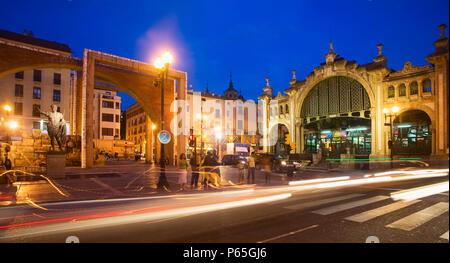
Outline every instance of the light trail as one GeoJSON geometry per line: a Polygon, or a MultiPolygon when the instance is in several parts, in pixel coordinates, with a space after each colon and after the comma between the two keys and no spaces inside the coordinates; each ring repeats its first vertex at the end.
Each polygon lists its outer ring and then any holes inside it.
{"type": "Polygon", "coordinates": [[[4,239],[42,234],[47,233],[65,231],[84,230],[92,228],[113,226],[118,225],[136,223],[152,220],[181,217],[197,214],[258,204],[276,201],[288,198],[293,195],[289,193],[280,194],[235,201],[189,207],[178,208],[175,206],[163,206],[141,209],[119,211],[71,217],[51,219],[4,226],[0,226],[0,230],[14,229],[14,232],[5,232],[4,237],[0,237],[0,240],[4,239]],[[34,228],[21,229],[24,227],[29,227],[34,225],[34,228]]]}
{"type": "Polygon", "coordinates": [[[305,180],[297,181],[293,181],[289,182],[289,185],[300,185],[317,183],[333,181],[347,180],[351,178],[348,176],[343,176],[341,177],[326,178],[318,179],[305,180]]]}
{"type": "Polygon", "coordinates": [[[448,181],[446,182],[440,183],[424,186],[396,192],[392,193],[391,194],[391,198],[395,200],[399,200],[399,199],[407,201],[415,200],[416,199],[433,195],[444,192],[449,191],[449,183],[448,181]]]}

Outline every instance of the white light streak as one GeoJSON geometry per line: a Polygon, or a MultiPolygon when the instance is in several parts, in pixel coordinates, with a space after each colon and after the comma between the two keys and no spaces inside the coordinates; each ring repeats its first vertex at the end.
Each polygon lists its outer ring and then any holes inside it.
{"type": "Polygon", "coordinates": [[[442,192],[449,191],[449,181],[441,183],[420,187],[391,193],[391,198],[395,200],[399,200],[399,199],[407,201],[415,200],[416,199],[433,195],[437,194],[442,192]]]}

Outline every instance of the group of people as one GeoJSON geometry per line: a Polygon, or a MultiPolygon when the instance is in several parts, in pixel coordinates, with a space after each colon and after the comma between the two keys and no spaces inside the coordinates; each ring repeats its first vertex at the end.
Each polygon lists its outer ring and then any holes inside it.
{"type": "MultiPolygon", "coordinates": [[[[178,181],[181,191],[186,190],[188,175],[191,174],[190,189],[197,189],[199,185],[199,178],[204,190],[209,189],[210,185],[220,186],[221,180],[219,162],[219,158],[215,151],[209,151],[204,158],[191,158],[188,163],[185,153],[181,154],[177,163],[177,166],[179,170],[178,181]]],[[[256,158],[254,152],[247,158],[247,184],[255,184],[256,162],[256,158]]],[[[265,176],[266,183],[270,183],[270,178],[272,162],[268,159],[262,159],[262,166],[265,176]]],[[[245,177],[245,171],[246,165],[244,161],[238,163],[239,177],[239,183],[243,185],[245,177]]]]}
{"type": "Polygon", "coordinates": [[[215,151],[208,151],[204,158],[191,158],[189,162],[188,162],[184,153],[180,155],[179,161],[177,162],[177,166],[179,170],[178,183],[180,186],[180,190],[186,190],[187,180],[188,174],[191,174],[191,181],[190,183],[191,189],[198,189],[200,176],[202,174],[200,182],[203,186],[204,191],[205,190],[209,189],[210,184],[220,185],[220,170],[219,166],[218,157],[215,151]]]}

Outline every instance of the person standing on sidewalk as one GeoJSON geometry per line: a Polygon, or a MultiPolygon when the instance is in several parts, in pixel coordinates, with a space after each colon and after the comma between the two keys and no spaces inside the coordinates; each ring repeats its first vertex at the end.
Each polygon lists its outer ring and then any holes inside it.
{"type": "Polygon", "coordinates": [[[191,189],[197,189],[198,187],[199,174],[198,167],[198,163],[194,155],[190,160],[190,164],[192,172],[191,181],[191,189]]]}
{"type": "Polygon", "coordinates": [[[250,184],[250,183],[253,184],[255,183],[255,176],[256,166],[255,159],[255,155],[253,152],[248,159],[248,170],[247,183],[250,184]]]}
{"type": "Polygon", "coordinates": [[[183,152],[180,156],[180,160],[178,163],[179,174],[178,175],[178,183],[180,186],[180,191],[184,191],[185,189],[185,185],[187,182],[187,170],[188,166],[185,155],[183,152]]]}

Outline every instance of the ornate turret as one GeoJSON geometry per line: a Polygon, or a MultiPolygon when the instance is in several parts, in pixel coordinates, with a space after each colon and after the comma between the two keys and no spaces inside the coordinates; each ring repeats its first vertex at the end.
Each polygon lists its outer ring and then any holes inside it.
{"type": "Polygon", "coordinates": [[[437,28],[441,31],[440,36],[434,43],[434,45],[436,48],[434,53],[426,57],[427,61],[432,64],[436,64],[435,58],[446,54],[447,54],[448,57],[449,49],[449,40],[445,35],[444,29],[445,30],[447,26],[444,23],[437,28]]]}
{"type": "Polygon", "coordinates": [[[326,56],[325,54],[326,60],[326,64],[330,64],[334,63],[335,60],[338,56],[339,55],[335,53],[333,48],[333,44],[334,43],[330,42],[330,49],[328,54],[326,56]]]}
{"type": "Polygon", "coordinates": [[[273,98],[272,88],[271,87],[269,83],[269,78],[264,79],[266,80],[266,85],[263,89],[264,91],[262,95],[263,96],[259,96],[262,98],[263,97],[268,97],[269,99],[273,98]]]}
{"type": "Polygon", "coordinates": [[[377,57],[376,57],[372,60],[377,63],[382,63],[387,64],[385,63],[389,60],[382,54],[383,43],[382,45],[381,43],[377,45],[377,47],[379,50],[377,57]]]}
{"type": "Polygon", "coordinates": [[[293,85],[297,82],[295,72],[296,74],[296,70],[292,70],[293,77],[292,78],[289,83],[291,84],[289,85],[293,85]]]}

